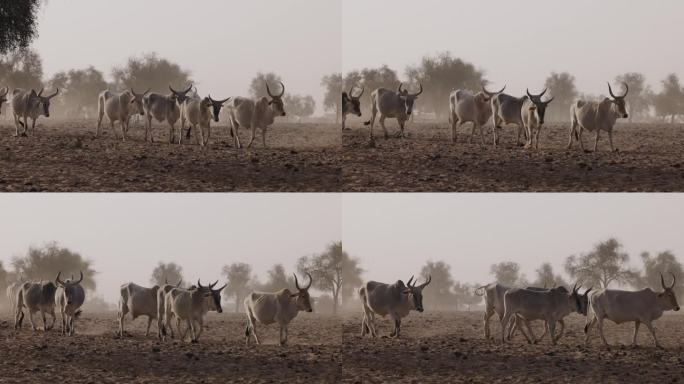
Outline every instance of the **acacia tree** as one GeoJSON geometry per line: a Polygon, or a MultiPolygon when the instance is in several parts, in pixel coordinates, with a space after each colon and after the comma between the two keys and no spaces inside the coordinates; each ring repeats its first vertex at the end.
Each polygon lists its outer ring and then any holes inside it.
{"type": "Polygon", "coordinates": [[[37,35],[37,18],[41,0],[23,0],[19,1],[3,1],[0,5],[0,54],[5,54],[15,50],[26,49],[37,35]]]}
{"type": "Polygon", "coordinates": [[[283,97],[284,107],[288,114],[300,118],[310,117],[314,113],[315,109],[315,101],[311,95],[302,96],[300,95],[293,95],[287,94],[283,97]]]}
{"type": "Polygon", "coordinates": [[[640,256],[643,263],[643,270],[641,274],[634,284],[636,288],[644,288],[649,287],[657,290],[661,290],[661,273],[669,286],[673,274],[676,280],[674,290],[679,298],[684,292],[684,269],[682,265],[671,251],[664,251],[652,256],[649,252],[643,252],[640,256]]]}
{"type": "Polygon", "coordinates": [[[79,276],[79,272],[83,272],[83,279],[81,285],[86,289],[91,290],[95,290],[96,284],[94,277],[96,272],[92,267],[92,262],[77,252],[61,246],[56,242],[50,242],[38,247],[31,246],[25,255],[20,257],[13,257],[12,264],[16,273],[28,280],[54,280],[60,271],[63,277],[79,276]]]}
{"type": "Polygon", "coordinates": [[[549,288],[559,286],[568,286],[567,282],[563,278],[560,274],[555,274],[553,268],[550,263],[546,262],[541,264],[539,268],[535,270],[536,278],[533,283],[534,286],[539,287],[545,287],[549,288]]]}
{"type": "Polygon", "coordinates": [[[120,89],[128,89],[135,88],[137,92],[142,92],[148,88],[155,92],[168,93],[168,85],[179,88],[184,88],[192,81],[190,77],[190,71],[181,68],[179,64],[174,63],[164,58],[158,57],[156,53],[149,53],[139,57],[130,57],[126,65],[122,67],[117,67],[112,70],[112,77],[114,81],[114,86],[120,89]]]}
{"type": "Polygon", "coordinates": [[[449,265],[442,261],[433,262],[429,260],[421,269],[420,277],[426,282],[430,277],[430,287],[423,292],[423,297],[428,307],[439,309],[446,309],[457,306],[456,296],[452,290],[454,284],[449,265]]]}
{"type": "Polygon", "coordinates": [[[59,101],[63,104],[61,110],[65,111],[65,114],[70,117],[77,116],[83,113],[95,115],[97,111],[97,103],[95,102],[100,92],[107,88],[108,85],[101,72],[91,66],[85,69],[64,71],[56,73],[48,83],[50,88],[60,88],[59,101]]]}
{"type": "Polygon", "coordinates": [[[586,286],[599,286],[606,289],[611,283],[625,284],[633,282],[638,277],[638,273],[628,268],[626,265],[629,261],[629,255],[622,250],[622,245],[616,238],[610,238],[607,240],[594,245],[594,249],[587,253],[578,256],[572,255],[567,258],[565,264],[565,269],[572,279],[579,281],[586,286]]]}
{"type": "Polygon", "coordinates": [[[281,93],[282,89],[281,84],[282,80],[280,76],[272,72],[264,73],[258,72],[252,80],[250,84],[249,92],[251,97],[257,99],[264,97],[268,97],[268,91],[267,93],[266,83],[269,87],[271,92],[276,95],[281,93]]]}
{"type": "Polygon", "coordinates": [[[37,91],[41,88],[43,73],[42,60],[39,54],[33,50],[27,49],[11,53],[6,55],[0,56],[0,84],[13,88],[35,89],[37,91]]]}
{"type": "Polygon", "coordinates": [[[229,265],[225,265],[222,269],[223,274],[227,280],[228,284],[225,289],[227,297],[233,296],[235,299],[235,313],[239,312],[242,303],[246,294],[250,291],[249,283],[253,280],[252,273],[252,269],[250,265],[245,263],[234,263],[229,265]]]}
{"type": "Polygon", "coordinates": [[[342,81],[342,73],[334,73],[329,75],[324,76],[321,81],[321,86],[325,87],[325,92],[323,102],[324,111],[332,111],[335,115],[335,122],[338,123],[341,116],[341,93],[343,92],[342,81]]]}
{"type": "Polygon", "coordinates": [[[663,88],[661,92],[654,96],[654,104],[657,115],[665,118],[670,117],[670,123],[674,123],[676,116],[684,112],[684,89],[682,89],[679,78],[676,74],[672,73],[667,76],[661,83],[663,88]]]}
{"type": "Polygon", "coordinates": [[[567,120],[568,113],[571,105],[577,97],[578,93],[575,84],[575,77],[566,72],[556,73],[557,72],[552,72],[545,82],[545,86],[548,90],[548,95],[553,96],[554,98],[554,102],[550,104],[549,108],[547,111],[548,120],[559,121],[567,120]]]}
{"type": "Polygon", "coordinates": [[[167,282],[174,285],[183,280],[182,271],[182,267],[174,262],[165,263],[160,261],[154,269],[151,276],[150,281],[151,284],[161,286],[167,282]]]}
{"type": "Polygon", "coordinates": [[[518,263],[510,261],[506,261],[491,265],[490,269],[490,274],[494,276],[495,280],[499,283],[508,286],[524,286],[528,285],[525,276],[520,271],[520,266],[518,263]]]}
{"type": "Polygon", "coordinates": [[[267,278],[266,283],[259,285],[259,289],[266,292],[275,292],[285,288],[291,289],[294,285],[293,279],[287,276],[284,266],[281,264],[274,264],[267,272],[267,278]]]}

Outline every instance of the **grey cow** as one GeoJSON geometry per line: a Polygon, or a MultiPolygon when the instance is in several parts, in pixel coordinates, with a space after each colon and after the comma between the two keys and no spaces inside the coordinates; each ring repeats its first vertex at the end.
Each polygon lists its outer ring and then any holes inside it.
{"type": "Polygon", "coordinates": [[[360,94],[354,95],[354,86],[352,86],[349,91],[349,93],[345,92],[342,93],[342,130],[346,130],[346,114],[353,114],[361,117],[362,115],[360,104],[360,100],[365,90],[362,86],[360,94]]]}
{"type": "Polygon", "coordinates": [[[152,120],[155,119],[159,122],[166,122],[169,126],[169,143],[174,143],[174,128],[181,115],[180,107],[188,97],[187,94],[192,88],[192,83],[184,91],[176,91],[169,84],[169,89],[172,93],[166,95],[152,92],[147,94],[143,97],[143,107],[147,120],[145,135],[145,141],[152,140],[151,131],[152,120]]]}
{"type": "Polygon", "coordinates": [[[36,312],[40,312],[43,323],[43,330],[46,331],[53,328],[56,320],[55,311],[55,296],[57,289],[57,285],[51,281],[44,282],[27,282],[23,283],[17,293],[15,304],[15,317],[14,330],[21,327],[24,317],[23,309],[26,308],[29,315],[29,320],[34,331],[38,330],[32,317],[36,312]],[[52,316],[52,322],[48,327],[46,319],[46,313],[52,316]]]}
{"type": "Polygon", "coordinates": [[[371,97],[371,119],[363,124],[370,126],[369,135],[370,142],[374,142],[373,130],[375,119],[379,113],[379,122],[383,130],[385,139],[389,138],[385,123],[385,118],[396,118],[400,128],[400,131],[396,137],[404,137],[405,122],[409,119],[413,112],[414,105],[419,95],[424,91],[421,83],[419,92],[411,94],[406,90],[402,88],[403,84],[401,82],[396,92],[385,88],[379,88],[372,92],[371,97]]]}
{"type": "Polygon", "coordinates": [[[17,88],[13,90],[11,102],[15,124],[15,136],[27,136],[28,130],[28,119],[32,119],[31,133],[35,135],[35,125],[39,116],[50,117],[50,105],[51,99],[59,94],[59,88],[50,96],[43,96],[43,88],[37,94],[34,89],[28,90],[17,88]],[[23,131],[20,135],[19,126],[23,127],[23,131]],[[23,117],[24,121],[20,121],[23,117]]]}
{"type": "Polygon", "coordinates": [[[62,326],[61,331],[62,334],[72,336],[75,332],[75,320],[79,317],[82,312],[80,308],[83,304],[85,300],[85,292],[80,283],[83,279],[83,275],[80,271],[80,277],[76,282],[71,279],[64,281],[60,280],[61,272],[59,272],[55,280],[57,287],[57,291],[55,297],[55,303],[59,309],[61,317],[62,326]]]}

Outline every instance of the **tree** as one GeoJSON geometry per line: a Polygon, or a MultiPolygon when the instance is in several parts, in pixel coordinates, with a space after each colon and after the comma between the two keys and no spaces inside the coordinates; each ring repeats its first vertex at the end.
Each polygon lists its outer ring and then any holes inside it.
{"type": "Polygon", "coordinates": [[[37,18],[41,0],[24,0],[20,1],[3,1],[0,7],[0,54],[6,54],[14,50],[26,49],[37,35],[37,18]]]}
{"type": "Polygon", "coordinates": [[[21,275],[28,280],[47,280],[54,281],[60,271],[63,279],[73,277],[78,278],[79,272],[83,272],[83,279],[81,285],[88,290],[95,290],[96,284],[94,278],[96,271],[92,269],[92,262],[84,257],[80,254],[65,247],[59,246],[57,242],[50,242],[40,247],[31,246],[24,257],[13,257],[12,264],[16,273],[21,275]]]}
{"type": "Polygon", "coordinates": [[[342,81],[342,73],[334,73],[329,75],[324,76],[321,81],[321,86],[325,87],[325,91],[323,105],[325,111],[332,111],[335,115],[335,122],[339,122],[341,115],[341,93],[343,92],[342,81]]]}
{"type": "Polygon", "coordinates": [[[494,276],[496,281],[501,284],[507,286],[524,286],[528,285],[525,276],[520,273],[520,265],[515,262],[506,261],[494,264],[490,267],[490,274],[494,276]]]}
{"type": "Polygon", "coordinates": [[[5,292],[7,287],[9,283],[9,275],[7,271],[5,269],[2,261],[0,259],[0,292],[5,292]]]}
{"type": "Polygon", "coordinates": [[[643,270],[641,274],[634,284],[636,288],[644,288],[649,287],[657,291],[661,291],[661,274],[663,274],[667,285],[671,284],[672,273],[677,281],[674,288],[675,293],[679,298],[684,292],[684,271],[682,265],[671,251],[664,251],[652,256],[649,252],[644,252],[640,255],[643,263],[643,270]]]}
{"type": "Polygon", "coordinates": [[[112,77],[114,80],[114,86],[119,89],[127,89],[136,88],[136,92],[142,92],[148,88],[156,92],[169,93],[168,86],[171,85],[177,89],[187,87],[187,84],[191,83],[190,72],[181,68],[179,65],[163,58],[159,58],[155,53],[151,53],[138,57],[133,57],[129,58],[127,64],[123,67],[117,67],[112,70],[112,77]]]}
{"type": "Polygon", "coordinates": [[[268,93],[266,87],[266,83],[269,86],[271,93],[278,95],[282,91],[281,84],[282,80],[280,76],[272,72],[266,73],[258,72],[252,80],[250,84],[249,92],[252,98],[259,99],[263,97],[268,97],[268,93]]]}
{"type": "Polygon", "coordinates": [[[225,265],[222,270],[222,272],[228,282],[225,292],[228,297],[233,296],[235,299],[235,313],[239,312],[242,303],[246,294],[250,291],[249,283],[253,280],[252,273],[252,269],[250,265],[245,263],[234,263],[229,265],[225,265]]]}
{"type": "Polygon", "coordinates": [[[576,281],[581,281],[583,286],[590,286],[606,288],[613,282],[623,284],[633,282],[638,275],[637,273],[629,269],[626,265],[629,261],[629,255],[622,251],[622,246],[619,241],[613,238],[607,240],[596,244],[593,250],[585,254],[578,256],[572,255],[567,258],[565,264],[565,269],[572,279],[576,281]]]}
{"type": "Polygon", "coordinates": [[[670,117],[670,123],[674,123],[676,116],[682,113],[684,109],[684,91],[676,74],[672,73],[667,76],[661,83],[663,88],[661,92],[654,96],[654,104],[656,115],[665,118],[670,117]]]}
{"type": "MultiPolygon", "coordinates": [[[[382,87],[394,90],[398,89],[399,80],[396,72],[388,67],[386,64],[378,68],[366,68],[359,71],[354,71],[345,76],[344,89],[347,90],[353,85],[364,87],[365,91],[360,99],[361,105],[370,105],[371,93],[376,89],[382,87]]],[[[341,93],[338,101],[341,105],[341,93]]]]}
{"type": "Polygon", "coordinates": [[[286,288],[290,289],[294,286],[293,279],[288,277],[282,264],[275,264],[267,273],[268,277],[266,283],[262,285],[260,285],[259,289],[266,292],[275,292],[286,288]]]}
{"type": "Polygon", "coordinates": [[[629,122],[632,123],[634,116],[640,116],[645,117],[648,113],[651,101],[649,88],[645,83],[645,76],[640,73],[633,72],[616,76],[615,83],[627,83],[629,87],[629,92],[626,98],[626,100],[629,106],[629,122]]]}
{"type": "Polygon", "coordinates": [[[174,262],[165,263],[160,261],[154,269],[151,276],[150,281],[151,284],[161,286],[167,282],[170,284],[175,285],[179,282],[183,280],[182,271],[182,267],[174,262]]]}
{"type": "Polygon", "coordinates": [[[548,90],[548,95],[554,96],[554,101],[549,105],[549,109],[547,111],[547,120],[559,121],[563,121],[567,120],[570,107],[577,97],[578,93],[575,84],[575,77],[566,72],[558,73],[552,72],[545,82],[545,86],[548,90]]]}
{"type": "Polygon", "coordinates": [[[540,287],[545,287],[550,288],[558,286],[563,286],[567,287],[568,285],[561,275],[557,274],[554,274],[553,268],[550,263],[546,262],[541,264],[539,268],[535,270],[536,278],[533,283],[533,286],[540,287]]]}
{"type": "Polygon", "coordinates": [[[313,115],[315,108],[315,101],[311,95],[302,96],[300,95],[292,95],[288,94],[283,97],[284,107],[288,114],[299,118],[306,117],[313,115]]]}
{"type": "Polygon", "coordinates": [[[42,61],[40,56],[35,50],[22,50],[10,54],[1,56],[0,59],[0,84],[13,88],[34,89],[38,92],[42,86],[42,78],[43,74],[42,61]]]}
{"type": "Polygon", "coordinates": [[[424,56],[419,65],[407,68],[406,75],[413,87],[417,88],[422,83],[425,92],[419,97],[424,100],[416,105],[417,109],[433,113],[438,117],[445,117],[449,111],[448,104],[443,101],[448,99],[450,92],[455,88],[479,90],[483,81],[483,73],[475,68],[473,64],[466,62],[459,58],[452,57],[451,52],[446,52],[433,56],[424,56]]]}
{"type": "Polygon", "coordinates": [[[428,277],[431,277],[429,288],[423,291],[423,296],[426,307],[444,310],[450,307],[456,307],[457,303],[455,295],[452,291],[454,281],[451,274],[449,265],[442,261],[433,262],[429,260],[422,268],[420,274],[421,281],[427,281],[428,277]]]}
{"type": "Polygon", "coordinates": [[[313,287],[322,291],[330,292],[333,298],[333,314],[336,314],[340,306],[343,291],[349,293],[348,289],[344,290],[343,286],[347,288],[361,285],[361,280],[360,275],[362,271],[358,266],[358,260],[350,257],[342,248],[342,242],[332,242],[324,252],[318,255],[304,256],[299,259],[297,264],[297,268],[300,273],[310,273],[313,279],[313,287]]]}
{"type": "Polygon", "coordinates": [[[84,114],[95,116],[97,112],[97,100],[99,93],[108,87],[103,74],[91,66],[85,69],[64,71],[56,73],[48,83],[50,88],[60,88],[60,94],[58,98],[63,107],[58,109],[66,112],[67,117],[80,116],[84,114]]]}

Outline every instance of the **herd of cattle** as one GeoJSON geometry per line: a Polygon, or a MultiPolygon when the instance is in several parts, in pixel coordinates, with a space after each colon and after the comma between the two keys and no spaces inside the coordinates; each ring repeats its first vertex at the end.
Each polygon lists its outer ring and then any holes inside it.
{"type": "MultiPolygon", "coordinates": [[[[139,94],[132,89],[121,92],[103,91],[98,95],[98,121],[96,131],[96,137],[100,134],[103,116],[107,116],[114,136],[118,137],[114,124],[118,121],[121,127],[121,139],[126,140],[130,119],[136,115],[146,115],[145,140],[152,140],[151,132],[153,119],[160,123],[166,123],[169,127],[168,143],[175,143],[175,126],[180,119],[180,133],[176,142],[181,143],[186,122],[189,126],[185,138],[190,137],[191,129],[196,131],[197,141],[200,146],[206,145],[211,135],[211,121],[218,122],[221,109],[225,106],[229,112],[230,130],[235,148],[241,148],[238,131],[241,126],[251,130],[251,137],[247,146],[251,147],[258,127],[262,132],[262,143],[265,148],[267,128],[274,123],[275,116],[286,116],[283,100],[285,88],[281,81],[281,91],[278,95],[272,93],[268,84],[264,84],[269,96],[254,100],[243,97],[238,97],[215,100],[209,95],[203,98],[199,96],[196,89],[192,92],[192,83],[184,90],[178,91],[169,86],[170,94],[162,94],[148,91],[139,94]]],[[[29,118],[31,122],[31,134],[35,135],[35,123],[40,116],[50,117],[50,100],[60,92],[57,88],[50,96],[43,96],[43,88],[39,91],[16,88],[9,95],[9,88],[0,88],[0,110],[3,103],[8,101],[12,108],[15,125],[15,136],[27,136],[29,132],[29,118]]]]}
{"type": "MultiPolygon", "coordinates": [[[[546,108],[553,99],[542,100],[546,89],[537,95],[531,94],[528,89],[525,96],[517,97],[503,93],[505,86],[499,92],[490,92],[483,85],[481,91],[475,94],[468,90],[458,89],[451,92],[449,96],[449,121],[451,125],[451,142],[457,142],[457,128],[468,122],[473,123],[469,142],[473,142],[474,132],[478,131],[483,145],[485,141],[482,127],[491,119],[493,127],[493,144],[495,148],[499,141],[498,132],[505,124],[517,125],[517,140],[515,144],[520,145],[521,132],[524,132],[526,139],[525,148],[534,147],[538,149],[540,132],[543,126],[546,108]]],[[[608,83],[610,97],[599,101],[578,100],[570,106],[571,124],[567,149],[571,148],[573,139],[577,140],[583,151],[582,131],[595,132],[594,150],[596,150],[601,130],[607,132],[612,152],[614,149],[612,135],[616,119],[628,117],[625,104],[625,98],[629,90],[628,85],[624,83],[624,95],[616,96],[608,83]]],[[[373,129],[377,117],[385,138],[389,138],[385,125],[385,118],[397,118],[400,130],[397,136],[403,137],[405,123],[412,115],[415,102],[423,90],[422,83],[417,93],[410,93],[399,84],[397,91],[380,87],[371,93],[371,118],[363,124],[370,126],[369,135],[370,141],[374,142],[373,129]]],[[[362,116],[360,98],[363,93],[363,87],[360,93],[354,94],[355,86],[348,92],[342,92],[342,129],[346,129],[346,114],[362,116]]]]}
{"type": "MultiPolygon", "coordinates": [[[[675,275],[669,287],[661,273],[662,292],[656,292],[648,288],[638,291],[588,288],[582,293],[576,283],[570,292],[563,286],[551,288],[541,287],[511,288],[495,283],[479,287],[474,293],[485,297],[484,338],[491,339],[490,318],[496,313],[501,321],[501,339],[504,344],[519,330],[529,343],[538,343],[548,333],[553,346],[563,335],[565,327],[564,318],[574,312],[587,317],[584,329],[587,345],[590,339],[590,330],[596,323],[603,343],[608,347],[604,334],[604,320],[608,319],[616,323],[634,322],[633,344],[636,344],[637,333],[642,322],[649,329],[657,347],[661,347],[655,333],[653,321],[661,317],[664,311],[680,309],[673,289],[676,281],[675,275]],[[539,337],[535,336],[529,324],[535,320],[544,321],[544,333],[539,337]],[[560,325],[560,331],[556,335],[556,324],[560,325]]],[[[132,283],[121,285],[118,309],[118,336],[124,336],[124,319],[129,313],[132,319],[142,316],[147,316],[147,337],[152,323],[156,319],[159,339],[174,338],[173,318],[180,339],[185,340],[189,330],[191,342],[197,343],[203,329],[203,319],[209,311],[222,312],[221,293],[226,285],[216,288],[218,281],[205,287],[198,279],[197,284],[183,289],[180,281],[173,285],[166,282],[161,286],[145,287],[132,283]],[[182,322],[187,326],[181,331],[182,322]]],[[[81,285],[83,274],[77,279],[61,280],[59,272],[55,281],[19,282],[8,285],[7,294],[15,319],[14,329],[20,329],[26,308],[33,331],[37,330],[33,317],[36,312],[40,312],[44,330],[50,330],[55,324],[55,306],[59,311],[62,321],[62,334],[73,335],[75,331],[75,320],[79,317],[86,293],[81,285]],[[47,325],[46,314],[52,315],[52,323],[47,325]]],[[[361,336],[378,337],[375,315],[390,316],[394,326],[389,337],[400,337],[401,322],[412,310],[423,312],[423,291],[431,282],[430,276],[421,284],[416,284],[412,276],[405,285],[401,279],[391,285],[370,280],[357,290],[363,306],[363,318],[361,324],[361,336]]],[[[251,335],[259,345],[256,324],[268,325],[278,323],[280,331],[279,343],[285,346],[288,338],[288,325],[300,311],[313,312],[309,289],[313,281],[309,273],[307,286],[300,286],[297,275],[294,275],[295,290],[285,289],[275,292],[251,292],[243,301],[248,321],[245,331],[245,344],[249,344],[251,335]]]]}

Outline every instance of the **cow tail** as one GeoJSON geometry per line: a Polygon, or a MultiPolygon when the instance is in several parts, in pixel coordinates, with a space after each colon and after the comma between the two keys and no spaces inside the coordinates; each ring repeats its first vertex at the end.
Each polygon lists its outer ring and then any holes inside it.
{"type": "Polygon", "coordinates": [[[479,286],[481,287],[476,288],[474,292],[477,296],[483,296],[485,292],[484,289],[485,291],[486,286],[479,286]]]}

